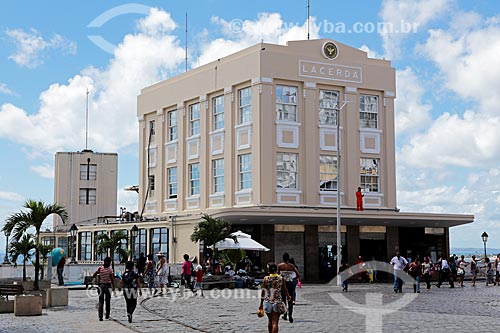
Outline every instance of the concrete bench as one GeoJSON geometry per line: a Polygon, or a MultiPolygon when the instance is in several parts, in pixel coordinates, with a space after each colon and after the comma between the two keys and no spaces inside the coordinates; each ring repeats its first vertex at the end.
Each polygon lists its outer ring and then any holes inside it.
{"type": "Polygon", "coordinates": [[[12,296],[21,295],[24,293],[24,287],[20,284],[6,284],[4,285],[0,285],[0,297],[5,297],[6,300],[8,300],[8,296],[12,296]]]}

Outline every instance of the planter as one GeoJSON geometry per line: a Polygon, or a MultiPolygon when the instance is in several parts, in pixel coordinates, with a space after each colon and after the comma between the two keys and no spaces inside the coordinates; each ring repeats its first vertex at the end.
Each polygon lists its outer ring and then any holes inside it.
{"type": "Polygon", "coordinates": [[[55,288],[48,290],[49,299],[48,302],[48,306],[50,307],[67,306],[68,304],[68,289],[64,288],[55,288]]]}
{"type": "Polygon", "coordinates": [[[16,295],[14,302],[14,316],[33,316],[42,315],[42,305],[43,299],[42,295],[16,295]]]}
{"type": "Polygon", "coordinates": [[[0,313],[13,313],[14,311],[14,300],[0,300],[0,313]]]}

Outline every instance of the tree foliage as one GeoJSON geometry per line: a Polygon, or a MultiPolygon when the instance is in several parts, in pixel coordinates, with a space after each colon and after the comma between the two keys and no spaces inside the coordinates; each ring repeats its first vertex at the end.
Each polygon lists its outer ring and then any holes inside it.
{"type": "Polygon", "coordinates": [[[203,241],[206,247],[213,247],[216,243],[225,239],[226,238],[231,238],[236,241],[236,237],[231,236],[231,223],[225,220],[213,218],[207,214],[202,215],[202,221],[196,226],[194,227],[194,231],[190,237],[193,242],[203,241]]]}
{"type": "Polygon", "coordinates": [[[112,259],[112,266],[114,271],[114,254],[117,253],[121,257],[121,261],[125,261],[129,258],[129,253],[126,249],[122,248],[122,243],[124,243],[128,240],[128,236],[124,231],[120,230],[121,231],[113,232],[110,237],[108,234],[102,234],[97,236],[96,239],[97,250],[98,254],[102,254],[107,253],[112,259]]]}
{"type": "Polygon", "coordinates": [[[26,281],[26,264],[31,258],[36,247],[33,235],[31,234],[24,234],[20,240],[11,242],[9,248],[9,253],[15,266],[17,263],[19,256],[23,256],[23,281],[26,281]]]}
{"type": "MultiPolygon", "coordinates": [[[[23,206],[25,209],[8,217],[2,230],[12,235],[14,241],[18,241],[31,229],[35,229],[35,237],[37,241],[40,235],[40,231],[43,223],[47,217],[53,214],[58,215],[62,220],[64,224],[68,217],[66,209],[62,206],[57,204],[46,204],[41,201],[36,201],[28,199],[23,206]]],[[[35,291],[39,289],[40,252],[40,251],[39,252],[38,246],[35,250],[35,264],[34,262],[35,274],[34,285],[35,291]]]]}

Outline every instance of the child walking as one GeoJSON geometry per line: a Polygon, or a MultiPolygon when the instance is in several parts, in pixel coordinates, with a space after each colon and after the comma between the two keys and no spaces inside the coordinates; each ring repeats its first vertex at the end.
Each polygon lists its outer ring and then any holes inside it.
{"type": "Polygon", "coordinates": [[[203,268],[201,265],[197,265],[195,270],[196,272],[196,280],[194,290],[195,288],[195,294],[199,289],[201,292],[201,297],[204,297],[203,290],[203,286],[202,281],[204,273],[203,268]]]}

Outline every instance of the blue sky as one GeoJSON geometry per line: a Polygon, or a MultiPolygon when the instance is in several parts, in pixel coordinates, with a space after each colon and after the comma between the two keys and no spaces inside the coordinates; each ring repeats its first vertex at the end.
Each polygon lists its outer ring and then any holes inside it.
{"type": "MultiPolygon", "coordinates": [[[[89,148],[99,152],[119,152],[119,205],[136,210],[138,197],[120,189],[138,183],[136,97],[142,87],[184,71],[184,21],[186,11],[189,16],[189,69],[261,41],[284,44],[287,40],[306,39],[306,1],[155,1],[137,2],[89,0],[85,2],[50,1],[50,5],[39,1],[1,2],[0,7],[0,145],[3,161],[0,165],[0,222],[18,209],[27,197],[53,202],[53,161],[55,152],[84,149],[85,89],[91,90],[89,148]],[[88,38],[97,34],[116,48],[110,54],[88,38]],[[90,23],[107,11],[109,20],[96,27],[90,23]]],[[[500,3],[493,1],[420,0],[344,1],[311,0],[312,38],[330,38],[366,51],[373,57],[390,59],[397,72],[396,129],[397,137],[398,205],[402,211],[476,214],[476,222],[472,225],[455,228],[451,231],[451,246],[482,247],[480,235],[485,230],[489,233],[491,246],[500,246],[500,67],[500,3]],[[407,33],[397,33],[376,28],[379,23],[392,23],[396,30],[402,22],[416,28],[407,33]]],[[[0,249],[4,249],[4,238],[0,235],[0,249]]]]}

